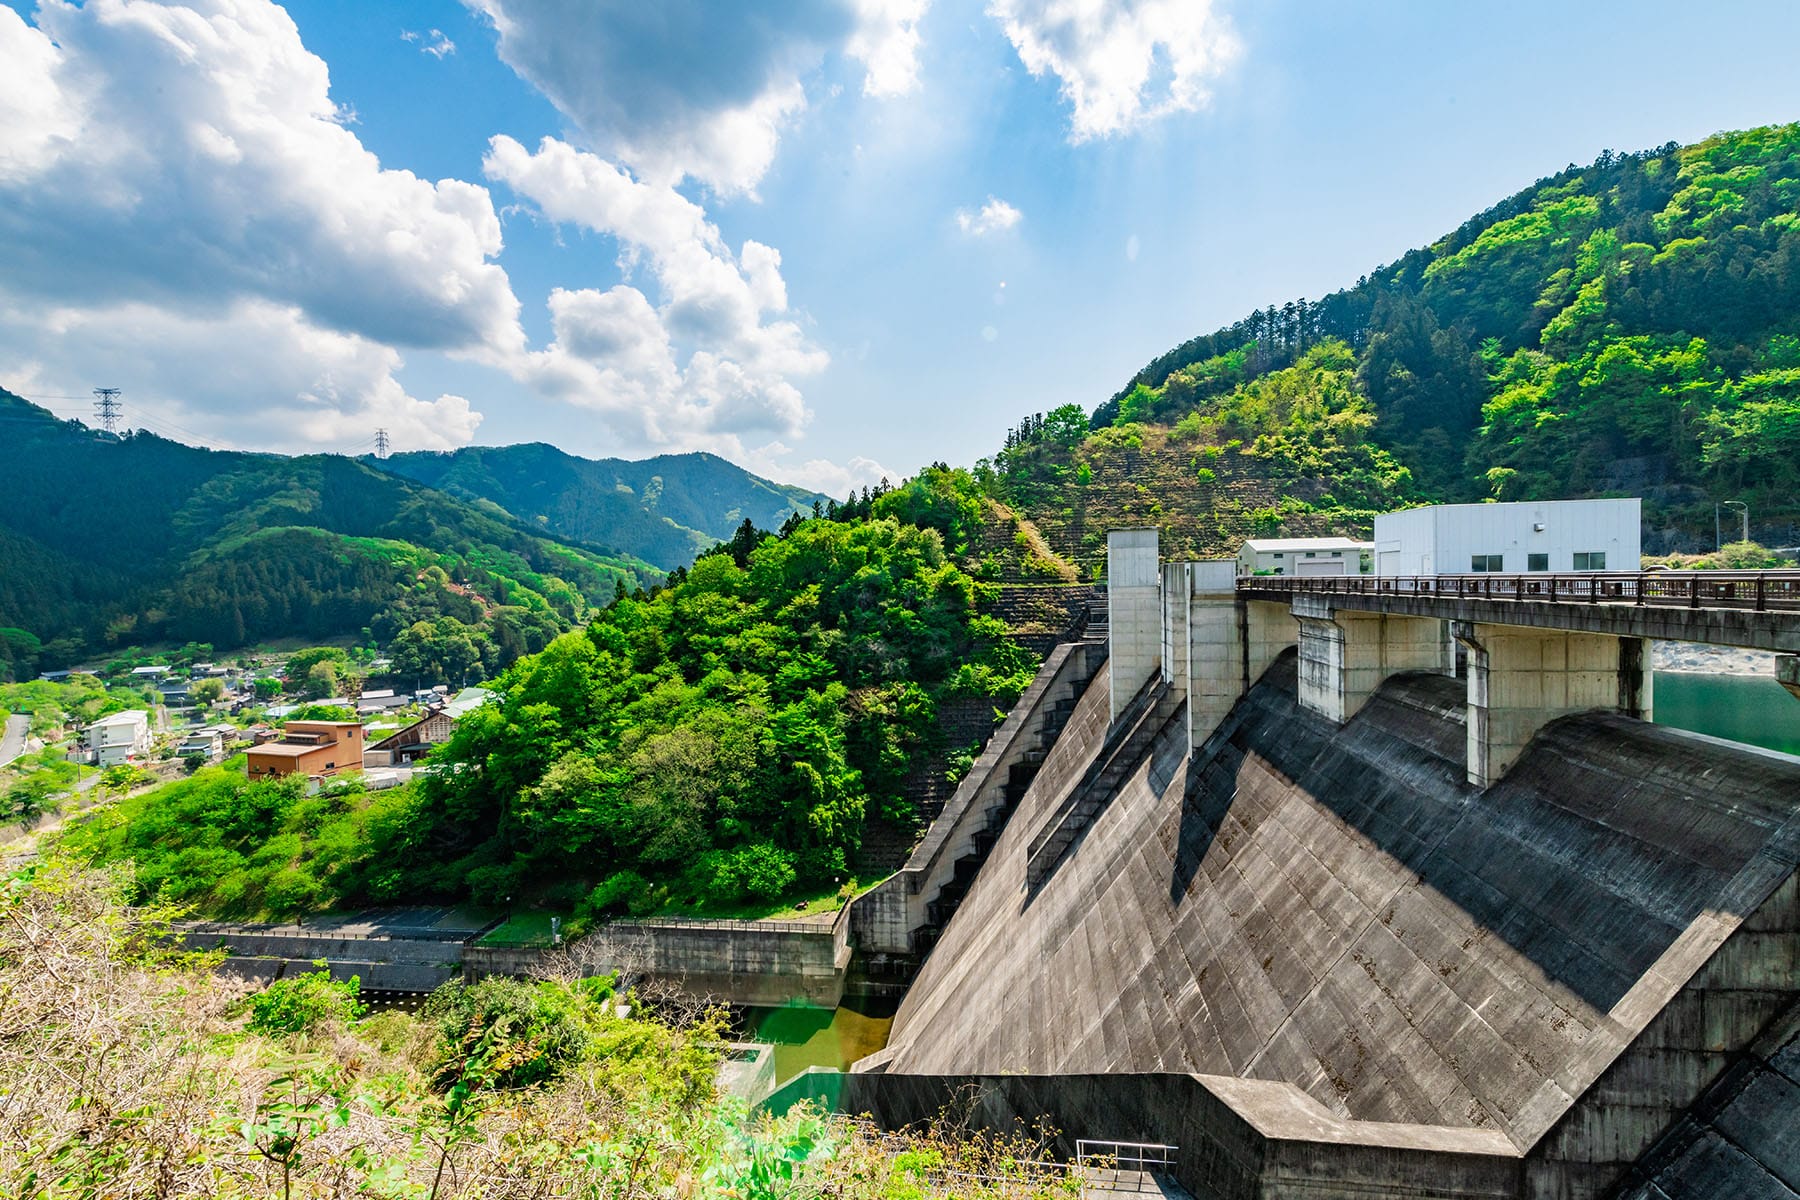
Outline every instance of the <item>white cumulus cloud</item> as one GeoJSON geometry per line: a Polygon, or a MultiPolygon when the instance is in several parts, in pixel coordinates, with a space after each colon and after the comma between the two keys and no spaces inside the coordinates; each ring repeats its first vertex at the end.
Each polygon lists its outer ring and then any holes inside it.
{"type": "Polygon", "coordinates": [[[972,236],[983,236],[1012,229],[1022,221],[1022,213],[1017,208],[1003,200],[990,195],[980,210],[958,209],[955,214],[956,223],[961,231],[972,236]]]}
{"type": "Polygon", "coordinates": [[[929,0],[857,0],[858,26],[846,45],[847,52],[865,65],[864,94],[872,96],[897,96],[912,92],[918,85],[920,36],[919,27],[928,8],[929,0]]]}
{"type": "Polygon", "coordinates": [[[647,182],[674,185],[690,177],[723,193],[750,192],[773,163],[783,130],[808,105],[803,79],[830,53],[847,53],[865,65],[865,93],[878,96],[902,94],[916,86],[919,23],[929,0],[787,0],[777,5],[748,4],[737,0],[463,0],[494,24],[501,59],[540,91],[576,125],[585,148],[628,166],[647,182]]]}
{"type": "Polygon", "coordinates": [[[902,476],[874,459],[858,454],[841,463],[825,458],[814,458],[795,463],[788,460],[794,451],[778,440],[739,455],[736,461],[746,469],[775,481],[804,487],[839,499],[846,498],[854,490],[873,486],[883,479],[898,483],[902,476]]]}
{"type": "Polygon", "coordinates": [[[544,138],[534,152],[508,136],[494,137],[483,165],[489,177],[510,187],[555,223],[574,225],[616,239],[627,281],[604,292],[593,289],[559,290],[550,299],[554,342],[522,357],[518,373],[543,393],[599,412],[622,438],[652,444],[702,445],[736,455],[756,439],[798,435],[810,417],[795,381],[823,370],[829,360],[790,314],[778,250],[749,239],[734,251],[700,206],[665,184],[643,181],[620,166],[554,138],[544,138]],[[652,283],[656,302],[637,285],[652,283]]]}
{"type": "Polygon", "coordinates": [[[1056,75],[1062,95],[1072,106],[1070,137],[1075,142],[1126,132],[1154,118],[1199,108],[1209,98],[1208,83],[1236,58],[1240,44],[1213,0],[989,0],[988,13],[998,21],[1033,76],[1056,75]]]}
{"type": "Polygon", "coordinates": [[[78,395],[95,379],[123,385],[126,423],[182,440],[230,448],[299,452],[355,449],[385,427],[398,448],[448,449],[469,443],[482,418],[464,397],[446,394],[429,401],[410,396],[395,378],[402,356],[390,346],[310,323],[297,308],[243,299],[218,312],[190,313],[140,302],[47,309],[0,302],[0,354],[8,365],[7,386],[24,394],[78,395]]]}
{"type": "Polygon", "coordinates": [[[91,357],[146,402],[162,387],[169,403],[229,405],[228,424],[260,405],[293,421],[271,420],[257,445],[314,445],[312,413],[417,424],[422,444],[468,438],[478,418],[460,398],[413,401],[395,379],[402,349],[417,348],[500,362],[524,351],[518,303],[496,258],[502,247],[501,226],[485,187],[453,179],[434,182],[382,166],[345,125],[330,95],[327,65],[304,49],[291,17],[267,0],[92,0],[80,6],[45,0],[31,25],[9,7],[0,12],[0,223],[0,310],[9,315],[6,339],[27,346],[41,371],[60,370],[91,357]],[[211,389],[205,378],[257,359],[271,366],[233,389],[211,389]]]}

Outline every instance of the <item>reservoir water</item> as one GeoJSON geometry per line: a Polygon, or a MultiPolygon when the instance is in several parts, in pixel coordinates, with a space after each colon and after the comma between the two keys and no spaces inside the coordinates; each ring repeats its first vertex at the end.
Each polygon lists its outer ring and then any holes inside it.
{"type": "Polygon", "coordinates": [[[1800,754],[1800,702],[1772,677],[1658,671],[1655,676],[1653,695],[1654,722],[1791,754],[1800,754]]]}

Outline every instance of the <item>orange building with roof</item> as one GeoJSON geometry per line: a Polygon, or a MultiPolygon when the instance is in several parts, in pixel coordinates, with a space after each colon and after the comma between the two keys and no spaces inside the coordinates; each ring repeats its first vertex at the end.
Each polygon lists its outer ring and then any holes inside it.
{"type": "Polygon", "coordinates": [[[360,722],[326,721],[293,721],[288,723],[280,739],[255,746],[247,751],[247,771],[250,778],[298,774],[314,777],[326,777],[362,769],[365,734],[360,722]]]}

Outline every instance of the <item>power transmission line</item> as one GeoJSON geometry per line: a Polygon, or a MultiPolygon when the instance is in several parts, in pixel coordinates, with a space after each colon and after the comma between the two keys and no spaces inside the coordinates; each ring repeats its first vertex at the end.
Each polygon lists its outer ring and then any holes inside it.
{"type": "Polygon", "coordinates": [[[121,406],[119,399],[121,388],[93,388],[93,393],[97,398],[95,402],[95,409],[102,427],[109,434],[117,435],[121,406]]]}
{"type": "Polygon", "coordinates": [[[387,459],[389,450],[389,434],[385,428],[377,428],[375,435],[375,454],[378,459],[387,459]]]}

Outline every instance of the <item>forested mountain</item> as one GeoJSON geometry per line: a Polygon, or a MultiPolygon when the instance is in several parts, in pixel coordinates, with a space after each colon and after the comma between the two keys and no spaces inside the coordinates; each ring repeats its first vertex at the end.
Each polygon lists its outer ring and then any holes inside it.
{"type": "Polygon", "coordinates": [[[496,448],[470,447],[448,452],[408,452],[368,463],[466,499],[490,502],[518,519],[560,537],[640,558],[666,570],[691,563],[698,552],[729,538],[745,518],[762,528],[778,528],[793,511],[807,511],[828,498],[800,488],[772,483],[714,455],[699,453],[660,456],[641,461],[582,459],[540,442],[496,448]]]}
{"type": "Polygon", "coordinates": [[[227,649],[270,638],[353,636],[372,626],[384,640],[416,622],[446,618],[481,634],[498,664],[537,648],[617,591],[655,583],[662,573],[637,558],[604,555],[542,535],[439,492],[339,456],[285,457],[198,449],[141,432],[114,439],[53,415],[10,393],[0,391],[0,642],[0,677],[132,644],[199,641],[227,649]]]}
{"type": "Polygon", "coordinates": [[[992,511],[968,473],[935,467],[900,487],[767,532],[747,526],[654,589],[595,609],[585,629],[563,635],[497,677],[498,701],[465,715],[432,760],[442,768],[365,807],[297,808],[281,782],[216,772],[142,797],[123,820],[83,827],[68,842],[90,857],[137,861],[136,887],[228,916],[294,912],[321,905],[468,898],[495,905],[514,897],[575,907],[583,917],[674,908],[718,911],[835,891],[849,878],[871,819],[912,823],[906,780],[927,761],[945,762],[939,706],[971,703],[982,716],[1010,706],[1031,681],[1038,660],[987,607],[1002,589],[962,568],[1056,570],[1030,553],[1028,529],[1004,563],[983,544],[992,511]]]}
{"type": "Polygon", "coordinates": [[[1642,494],[1653,547],[1711,547],[1715,499],[1747,500],[1763,538],[1791,545],[1800,530],[1800,124],[1719,135],[1697,145],[1602,156],[1533,184],[1433,243],[1316,302],[1293,300],[1187,342],[1148,364],[1081,429],[1078,409],[1027,419],[992,462],[991,487],[1032,517],[1059,550],[1093,564],[1107,523],[1156,519],[1174,533],[1177,552],[1226,553],[1246,534],[1365,529],[1371,510],[1413,500],[1515,499],[1642,494]]]}

